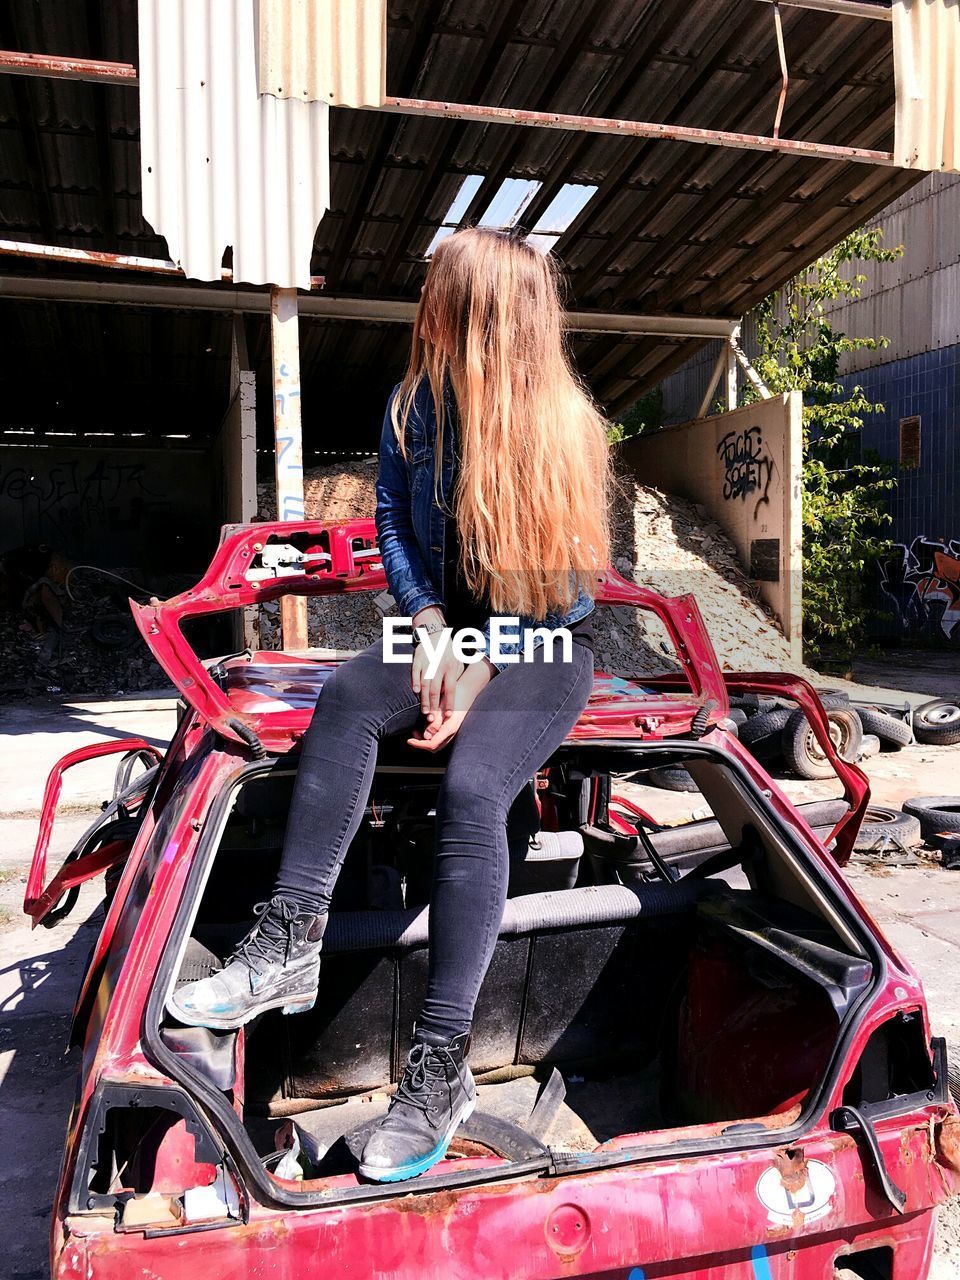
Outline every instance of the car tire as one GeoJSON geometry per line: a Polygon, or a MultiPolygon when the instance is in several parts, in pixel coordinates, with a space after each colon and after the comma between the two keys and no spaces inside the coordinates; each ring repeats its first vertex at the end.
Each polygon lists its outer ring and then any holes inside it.
{"type": "Polygon", "coordinates": [[[743,710],[748,716],[757,713],[760,709],[760,696],[754,693],[743,693],[729,695],[729,704],[731,708],[735,708],[743,710]]]}
{"type": "Polygon", "coordinates": [[[914,709],[913,718],[914,733],[918,742],[928,745],[936,745],[945,746],[960,743],[960,708],[955,701],[943,699],[934,699],[914,709]]]}
{"type": "Polygon", "coordinates": [[[883,744],[899,749],[910,744],[913,740],[913,733],[906,722],[888,714],[875,707],[857,706],[855,710],[861,722],[865,734],[872,734],[877,736],[883,744]]]}
{"type": "Polygon", "coordinates": [[[794,713],[784,707],[753,715],[741,728],[739,736],[741,742],[750,749],[751,753],[760,760],[772,759],[780,753],[782,730],[794,713]]]}
{"type": "Polygon", "coordinates": [[[845,708],[849,705],[849,694],[845,691],[833,688],[828,688],[824,689],[814,689],[825,710],[829,710],[845,708]]]}
{"type": "Polygon", "coordinates": [[[960,796],[930,796],[913,798],[904,802],[902,806],[904,812],[911,814],[919,820],[924,840],[943,832],[960,833],[960,796]]]}
{"type": "Polygon", "coordinates": [[[664,767],[649,770],[644,779],[646,784],[666,790],[677,792],[699,792],[700,788],[685,768],[681,767],[664,767]]]}
{"type": "Polygon", "coordinates": [[[869,805],[866,812],[855,841],[854,848],[861,851],[872,851],[882,844],[893,844],[901,848],[914,847],[922,842],[921,822],[913,815],[889,806],[869,805]]]}
{"type": "Polygon", "coordinates": [[[730,695],[729,702],[731,707],[744,710],[749,718],[759,714],[764,714],[777,709],[781,709],[788,705],[783,699],[775,696],[752,693],[730,695]]]}
{"type": "Polygon", "coordinates": [[[956,1105],[960,1108],[960,1037],[955,1037],[948,1036],[946,1045],[947,1061],[947,1071],[948,1089],[956,1105]]]}
{"type": "MultiPolygon", "coordinates": [[[[830,760],[823,752],[803,711],[799,710],[791,715],[781,734],[781,749],[786,763],[790,769],[801,777],[813,780],[833,777],[834,771],[830,760]]],[[[830,734],[838,752],[843,759],[852,762],[857,759],[863,739],[862,725],[855,711],[848,706],[827,711],[830,734]]]]}
{"type": "Polygon", "coordinates": [[[743,708],[735,706],[730,707],[728,718],[739,727],[746,723],[749,717],[743,708]]]}

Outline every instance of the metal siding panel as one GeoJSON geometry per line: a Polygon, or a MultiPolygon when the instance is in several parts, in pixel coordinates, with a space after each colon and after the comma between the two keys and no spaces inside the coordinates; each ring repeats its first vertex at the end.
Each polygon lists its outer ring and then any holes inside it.
{"type": "Polygon", "coordinates": [[[960,167],[960,96],[956,90],[960,72],[960,12],[954,0],[893,0],[893,34],[897,108],[894,151],[903,167],[935,171],[944,169],[956,172],[960,167]]]}
{"type": "Polygon", "coordinates": [[[220,280],[223,251],[232,245],[234,280],[309,289],[311,255],[315,230],[329,203],[329,108],[326,103],[281,100],[257,92],[253,8],[246,0],[139,0],[142,201],[145,219],[167,242],[170,255],[191,279],[220,280]]]}
{"type": "Polygon", "coordinates": [[[953,345],[959,340],[957,290],[960,285],[960,179],[952,175],[933,174],[888,208],[874,224],[883,232],[884,246],[904,245],[904,255],[893,264],[853,263],[851,270],[863,270],[867,277],[859,299],[843,301],[827,309],[831,320],[840,331],[859,336],[886,336],[891,344],[882,350],[853,352],[843,360],[843,373],[862,370],[953,345]]]}
{"type": "Polygon", "coordinates": [[[354,107],[380,105],[385,94],[386,40],[386,0],[259,0],[259,90],[261,94],[354,107]]]}

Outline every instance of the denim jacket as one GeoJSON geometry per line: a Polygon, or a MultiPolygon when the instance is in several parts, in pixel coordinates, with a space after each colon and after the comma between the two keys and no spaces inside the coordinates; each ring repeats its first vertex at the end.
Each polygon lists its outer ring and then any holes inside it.
{"type": "MultiPolygon", "coordinates": [[[[380,445],[376,517],[380,553],[390,590],[402,616],[412,616],[428,606],[443,607],[443,583],[445,516],[434,492],[437,419],[430,383],[424,378],[417,390],[407,429],[406,458],[400,451],[391,421],[391,408],[398,389],[394,389],[385,414],[380,445]]],[[[521,654],[528,631],[535,646],[544,643],[542,628],[551,629],[571,625],[588,615],[594,608],[593,600],[581,590],[572,607],[567,612],[551,611],[541,620],[521,616],[519,636],[514,629],[500,639],[501,654],[521,654]]],[[[446,426],[439,487],[439,502],[446,504],[452,495],[455,468],[454,433],[456,424],[455,403],[448,388],[446,404],[446,426]]],[[[482,629],[486,645],[490,643],[490,618],[482,629]]],[[[498,670],[507,666],[510,659],[493,661],[498,670]]]]}

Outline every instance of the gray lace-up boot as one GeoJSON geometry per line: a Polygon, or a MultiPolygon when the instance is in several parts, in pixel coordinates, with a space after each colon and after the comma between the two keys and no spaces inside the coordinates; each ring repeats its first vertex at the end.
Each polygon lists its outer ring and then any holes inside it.
{"type": "Polygon", "coordinates": [[[403,1074],[387,1114],[366,1142],[359,1167],[360,1176],[379,1182],[394,1182],[409,1179],[423,1173],[442,1159],[457,1129],[473,1112],[476,1102],[476,1086],[465,1059],[469,1046],[469,1034],[465,1033],[446,1044],[441,1038],[417,1031],[403,1074]]]}
{"type": "Polygon", "coordinates": [[[284,1014],[303,1012],[313,1007],[318,990],[321,940],[327,916],[303,913],[295,902],[279,895],[255,908],[256,922],[223,969],[203,979],[185,985],[168,997],[167,1008],[171,1015],[184,1024],[222,1030],[237,1029],[268,1009],[281,1008],[284,1014]]]}

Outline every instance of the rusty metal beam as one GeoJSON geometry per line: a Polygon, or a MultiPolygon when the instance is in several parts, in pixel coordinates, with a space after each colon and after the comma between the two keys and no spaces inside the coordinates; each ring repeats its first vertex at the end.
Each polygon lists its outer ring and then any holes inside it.
{"type": "MultiPolygon", "coordinates": [[[[702,93],[703,83],[723,61],[728,51],[738,46],[744,37],[743,29],[731,32],[727,14],[722,10],[702,32],[702,51],[690,66],[672,77],[670,92],[658,105],[666,120],[677,119],[702,93]]],[[[561,257],[568,238],[587,222],[598,218],[621,197],[625,186],[641,176],[656,142],[648,141],[634,148],[622,148],[620,157],[612,162],[598,185],[597,191],[576,221],[568,228],[555,250],[561,257]]],[[[604,247],[593,255],[585,270],[578,271],[574,285],[580,299],[585,298],[596,274],[595,267],[601,258],[605,264],[621,254],[623,238],[638,224],[635,215],[628,219],[621,215],[610,228],[610,235],[604,247]]],[[[658,201],[664,184],[679,189],[703,163],[702,154],[695,149],[687,162],[673,167],[669,178],[657,186],[653,199],[658,201]]],[[[716,118],[724,120],[723,112],[731,100],[735,100],[738,110],[735,119],[741,119],[750,105],[743,102],[743,88],[734,84],[721,98],[717,95],[711,105],[716,118]]],[[[544,187],[524,216],[524,225],[532,225],[556,192],[555,178],[552,172],[544,182],[544,187]]],[[[751,77],[754,100],[763,101],[767,95],[767,86],[751,77]]],[[[752,27],[760,28],[766,20],[758,11],[752,27]]],[[[650,222],[645,199],[642,217],[645,224],[650,222]]],[[[581,145],[586,149],[594,143],[588,136],[581,145]]],[[[621,98],[630,94],[632,83],[621,98]]],[[[560,168],[567,162],[565,154],[560,168]]],[[[589,157],[584,162],[589,169],[589,157]]]]}
{"type": "MultiPolygon", "coordinates": [[[[833,244],[846,232],[852,219],[855,226],[865,218],[862,201],[854,205],[846,201],[850,185],[842,171],[807,198],[797,203],[795,210],[785,219],[782,210],[773,208],[750,231],[757,239],[749,242],[731,238],[729,253],[731,257],[721,273],[729,284],[735,261],[756,254],[756,243],[762,243],[766,234],[765,222],[776,222],[783,240],[782,255],[795,257],[802,253],[806,264],[818,255],[808,247],[810,242],[793,239],[797,233],[814,232],[818,220],[825,217],[839,206],[850,211],[844,222],[844,231],[837,231],[838,220],[831,215],[829,233],[834,236],[833,244]]],[[[709,260],[709,251],[701,248],[693,258],[671,255],[663,265],[674,264],[674,273],[682,276],[688,282],[684,296],[692,306],[694,297],[698,306],[705,305],[705,299],[718,293],[717,281],[712,279],[696,293],[696,282],[709,260]]],[[[889,182],[878,180],[878,188],[885,192],[890,189],[889,182]]],[[[718,237],[723,237],[727,229],[725,224],[717,228],[718,237]]],[[[878,131],[883,128],[882,120],[877,126],[878,131]]],[[[729,288],[723,288],[725,296],[729,288]]]]}
{"type": "MultiPolygon", "coordinates": [[[[381,281],[388,287],[404,254],[409,251],[411,235],[422,224],[425,212],[436,195],[436,187],[446,174],[451,161],[466,129],[466,124],[459,123],[449,130],[445,130],[429,157],[420,182],[420,193],[405,212],[386,252],[380,272],[381,281]]],[[[528,0],[504,0],[495,10],[496,15],[468,72],[464,69],[461,82],[467,92],[481,92],[493,75],[502,56],[503,47],[516,27],[528,0]]],[[[399,98],[385,101],[413,102],[417,99],[399,98]]],[[[422,114],[401,109],[398,114],[422,114]]]]}
{"type": "MultiPolygon", "coordinates": [[[[362,226],[362,222],[375,192],[383,177],[384,166],[403,123],[401,119],[384,118],[376,141],[369,155],[364,161],[361,175],[352,174],[343,209],[343,221],[330,258],[325,270],[334,287],[339,289],[345,265],[362,226]]],[[[417,25],[410,49],[398,76],[399,83],[414,86],[434,34],[434,26],[447,0],[431,0],[429,5],[421,6],[423,11],[417,25]]]]}
{"type": "MultiPolygon", "coordinates": [[[[806,88],[797,99],[793,111],[796,127],[804,127],[814,120],[822,105],[822,94],[828,95],[838,90],[850,68],[864,52],[860,42],[831,67],[826,83],[814,94],[812,88],[806,88]]],[[[681,244],[687,235],[694,234],[707,224],[720,207],[731,202],[728,184],[718,181],[671,229],[671,240],[674,245],[681,244]]],[[[618,291],[624,298],[631,298],[642,285],[650,280],[654,267],[663,269],[663,245],[658,241],[635,263],[628,274],[618,285],[618,291]]],[[[807,173],[797,173],[792,167],[763,193],[762,201],[772,209],[810,177],[807,173]]],[[[738,189],[743,189],[758,179],[770,163],[770,157],[755,157],[742,169],[738,189]]],[[[881,31],[875,31],[869,56],[873,56],[886,39],[881,31]]],[[[870,42],[869,33],[863,40],[870,42]]]]}
{"type": "MultiPolygon", "coordinates": [[[[712,297],[715,305],[720,291],[709,284],[698,293],[696,289],[700,270],[716,257],[716,246],[703,247],[692,259],[675,250],[665,263],[658,243],[636,264],[621,286],[620,296],[625,306],[654,268],[661,271],[671,262],[676,262],[674,274],[684,275],[690,281],[685,296],[687,306],[696,306],[701,311],[708,310],[712,297]]],[[[819,212],[836,203],[838,194],[847,190],[846,170],[842,170],[796,211],[794,218],[797,229],[810,225],[819,212]]],[[[673,236],[682,240],[689,230],[703,225],[723,201],[720,193],[727,190],[720,182],[717,189],[676,225],[673,236]]],[[[771,208],[771,214],[803,181],[792,167],[763,194],[771,208]]],[[[621,385],[615,378],[641,380],[636,374],[636,356],[621,344],[623,354],[619,368],[606,380],[608,385],[621,385]]],[[[861,107],[857,117],[850,122],[851,129],[868,128],[873,119],[873,137],[881,137],[882,124],[877,124],[872,100],[861,107]]],[[[757,301],[755,283],[747,279],[739,293],[733,294],[733,306],[726,306],[727,310],[745,311],[757,301]]],[[[823,249],[810,246],[801,263],[796,247],[791,258],[791,268],[783,278],[799,270],[823,249]]],[[[665,352],[657,367],[657,382],[683,362],[665,352]]],[[[744,175],[745,184],[759,176],[772,161],[764,159],[755,161],[744,175]]],[[[753,244],[733,243],[731,247],[743,255],[756,252],[753,244]]],[[[882,31],[877,31],[872,44],[872,52],[876,52],[885,40],[882,31]]],[[[815,119],[815,103],[801,117],[801,124],[815,119]]],[[[725,223],[717,228],[716,237],[721,241],[730,234],[725,223]]],[[[838,59],[836,75],[843,77],[845,59],[838,59]]],[[[698,349],[686,342],[687,359],[698,349]]],[[[728,223],[735,224],[740,215],[735,211],[728,223]]],[[[621,395],[617,394],[612,401],[622,407],[621,395]]],[[[860,220],[868,216],[861,206],[860,220]]],[[[884,189],[888,189],[888,179],[884,179],[884,189]]],[[[862,40],[854,47],[861,50],[862,40]]],[[[586,366],[585,373],[590,375],[590,367],[586,366]]]]}
{"type": "Polygon", "coordinates": [[[0,73],[15,75],[86,81],[107,84],[134,86],[138,84],[137,69],[131,64],[80,58],[34,54],[8,50],[0,50],[0,73]]]}
{"type": "Polygon", "coordinates": [[[652,122],[615,119],[423,99],[386,96],[381,106],[356,108],[362,110],[371,110],[480,124],[499,124],[601,134],[625,137],[637,137],[768,152],[815,159],[860,163],[892,167],[897,165],[893,152],[726,131],[652,122]]]}
{"type": "MultiPolygon", "coordinates": [[[[614,388],[606,401],[611,413],[626,408],[648,386],[660,381],[694,354],[701,344],[688,341],[680,349],[685,353],[681,359],[665,350],[655,369],[655,376],[647,379],[638,370],[636,353],[620,343],[623,356],[617,365],[599,380],[614,388]],[[625,382],[635,385],[635,391],[621,390],[625,382]]],[[[917,179],[915,172],[903,171],[895,190],[891,190],[888,180],[882,183],[877,192],[865,197],[857,206],[851,207],[845,223],[839,229],[836,222],[805,245],[803,263],[811,261],[824,252],[852,227],[866,222],[917,179]]],[[[708,254],[706,250],[692,263],[683,261],[677,269],[692,280],[687,296],[704,309],[722,293],[728,309],[747,310],[758,301],[756,280],[744,280],[742,288],[731,296],[729,288],[708,287],[696,295],[694,287],[698,261],[707,259],[708,254]]],[[[843,189],[843,175],[839,175],[795,214],[797,228],[813,225],[818,214],[825,216],[827,208],[836,203],[837,192],[843,189]]],[[[786,246],[782,256],[786,259],[799,253],[798,246],[786,246]]],[[[589,359],[582,362],[584,376],[593,377],[593,368],[589,359]]],[[[743,257],[754,251],[751,246],[738,245],[735,250],[743,257]]],[[[793,275],[803,264],[798,262],[789,272],[793,275]]],[[[730,268],[725,273],[729,282],[730,268]]]]}
{"type": "MultiPolygon", "coordinates": [[[[593,286],[622,253],[623,238],[638,224],[650,226],[666,206],[700,170],[703,162],[701,153],[693,151],[684,162],[676,164],[643,201],[639,210],[623,211],[609,227],[609,238],[576,273],[572,283],[581,301],[588,296],[593,286]]],[[[714,97],[712,108],[717,119],[731,118],[743,120],[767,99],[770,86],[751,77],[748,83],[752,91],[746,95],[746,86],[732,84],[723,95],[714,97]]],[[[625,185],[641,172],[647,153],[656,144],[650,143],[634,155],[626,148],[622,163],[615,166],[603,179],[591,206],[598,212],[619,198],[625,185]]],[[[697,62],[693,77],[682,96],[670,102],[667,107],[671,112],[684,111],[702,90],[701,76],[710,74],[726,53],[730,44],[739,42],[745,33],[738,29],[723,39],[707,40],[706,47],[713,47],[712,57],[705,52],[697,62]]],[[[752,25],[747,26],[748,35],[765,24],[765,16],[757,10],[752,25]]],[[[796,25],[804,33],[807,27],[802,17],[796,25]]],[[[735,157],[732,163],[742,163],[741,157],[735,157]]]]}
{"type": "MultiPolygon", "coordinates": [[[[0,240],[0,256],[53,261],[102,268],[142,272],[186,278],[182,269],[173,261],[98,251],[91,251],[26,241],[0,240]]],[[[325,276],[311,276],[311,289],[323,289],[325,285],[325,276]]],[[[233,281],[233,274],[231,268],[222,268],[221,279],[227,282],[233,281]]]]}
{"type": "MultiPolygon", "coordinates": [[[[533,106],[541,108],[546,107],[556,93],[560,91],[582,52],[585,37],[594,27],[608,0],[592,0],[591,4],[585,4],[580,12],[574,13],[549,65],[547,75],[538,87],[533,106]]],[[[503,182],[509,175],[527,139],[527,135],[500,134],[498,148],[477,191],[461,219],[461,225],[471,225],[484,211],[503,182]]]]}

